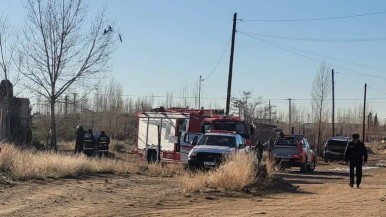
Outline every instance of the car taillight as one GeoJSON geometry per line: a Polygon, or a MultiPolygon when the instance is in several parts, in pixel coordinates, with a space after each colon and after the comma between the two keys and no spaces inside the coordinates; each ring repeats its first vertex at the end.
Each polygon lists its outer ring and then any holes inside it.
{"type": "Polygon", "coordinates": [[[302,155],[303,152],[303,148],[301,144],[299,143],[297,143],[297,145],[299,156],[302,155]]]}

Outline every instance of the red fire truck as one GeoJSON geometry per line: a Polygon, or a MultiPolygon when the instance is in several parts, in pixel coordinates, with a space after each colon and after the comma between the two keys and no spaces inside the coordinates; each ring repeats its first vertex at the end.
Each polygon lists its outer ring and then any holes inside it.
{"type": "MultiPolygon", "coordinates": [[[[150,112],[142,112],[137,115],[138,119],[137,123],[136,142],[137,143],[136,152],[140,158],[149,162],[154,162],[158,160],[164,162],[174,162],[187,164],[189,152],[192,148],[191,142],[194,137],[200,137],[209,130],[218,130],[233,131],[242,136],[245,140],[245,144],[250,146],[252,145],[250,133],[245,122],[236,116],[225,116],[223,110],[215,109],[193,109],[173,108],[165,109],[161,107],[150,112]]],[[[253,128],[251,127],[251,134],[253,134],[253,128]]]]}

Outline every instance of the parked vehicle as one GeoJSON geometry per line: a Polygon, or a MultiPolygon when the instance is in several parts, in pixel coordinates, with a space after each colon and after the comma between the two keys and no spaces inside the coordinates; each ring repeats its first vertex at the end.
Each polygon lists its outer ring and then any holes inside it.
{"type": "Polygon", "coordinates": [[[201,137],[201,139],[196,143],[194,140],[191,144],[195,146],[190,152],[188,158],[188,164],[190,169],[205,168],[210,168],[219,166],[226,158],[227,156],[241,152],[249,152],[250,148],[245,145],[245,141],[240,135],[235,132],[219,131],[210,131],[206,134],[201,137]]]}
{"type": "Polygon", "coordinates": [[[315,169],[317,161],[314,153],[312,147],[307,140],[307,139],[299,135],[300,136],[289,135],[291,136],[283,136],[276,138],[270,150],[270,158],[274,160],[276,164],[283,168],[299,167],[301,172],[313,172],[315,169]]]}
{"type": "Polygon", "coordinates": [[[326,141],[324,149],[324,162],[343,161],[344,161],[345,155],[346,150],[348,145],[351,140],[349,137],[331,137],[326,141]]]}
{"type": "Polygon", "coordinates": [[[152,112],[144,112],[138,113],[136,140],[137,146],[135,151],[141,159],[151,162],[159,161],[166,162],[172,162],[188,164],[188,154],[193,147],[192,140],[196,137],[198,139],[209,130],[233,130],[247,142],[243,143],[251,147],[251,141],[250,134],[246,126],[245,122],[241,121],[239,117],[235,116],[224,116],[219,109],[199,109],[201,110],[173,108],[169,109],[159,108],[152,112]]]}

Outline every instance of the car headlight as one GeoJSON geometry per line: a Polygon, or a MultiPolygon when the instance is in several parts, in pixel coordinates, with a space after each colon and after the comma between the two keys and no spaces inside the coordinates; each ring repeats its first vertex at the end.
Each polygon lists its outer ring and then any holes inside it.
{"type": "Polygon", "coordinates": [[[198,154],[197,153],[196,151],[192,149],[189,154],[188,156],[189,158],[194,157],[198,154]]]}

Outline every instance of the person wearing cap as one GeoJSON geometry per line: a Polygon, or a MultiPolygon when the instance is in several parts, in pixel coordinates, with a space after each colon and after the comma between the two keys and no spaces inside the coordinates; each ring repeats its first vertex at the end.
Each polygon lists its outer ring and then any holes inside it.
{"type": "Polygon", "coordinates": [[[354,168],[356,171],[356,184],[358,189],[360,185],[362,177],[362,168],[363,162],[366,163],[367,161],[368,156],[367,149],[364,144],[364,143],[359,140],[359,134],[353,134],[352,136],[352,140],[348,145],[347,149],[345,153],[345,162],[349,162],[350,174],[350,184],[349,182],[350,187],[354,187],[354,168]]]}

